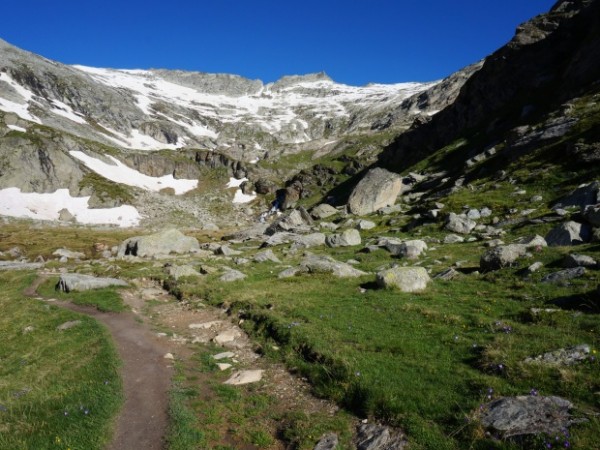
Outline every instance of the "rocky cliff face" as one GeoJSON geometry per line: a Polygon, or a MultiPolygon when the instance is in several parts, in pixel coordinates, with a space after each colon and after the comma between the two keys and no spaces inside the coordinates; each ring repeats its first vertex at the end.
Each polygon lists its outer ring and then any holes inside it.
{"type": "Polygon", "coordinates": [[[549,13],[537,17],[519,27],[514,38],[506,45],[487,58],[481,68],[465,82],[454,102],[427,122],[401,135],[381,154],[380,164],[398,172],[464,136],[471,136],[471,142],[475,131],[479,133],[477,139],[484,142],[476,151],[483,152],[485,145],[503,141],[508,132],[520,126],[531,126],[546,119],[549,112],[559,109],[566,102],[585,94],[597,90],[600,77],[600,29],[600,3],[592,0],[559,1],[549,13]]]}

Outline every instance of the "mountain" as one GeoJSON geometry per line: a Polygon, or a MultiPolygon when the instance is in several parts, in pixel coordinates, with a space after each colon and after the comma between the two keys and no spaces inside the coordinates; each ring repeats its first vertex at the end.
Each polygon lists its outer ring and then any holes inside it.
{"type": "MultiPolygon", "coordinates": [[[[109,223],[127,226],[138,224],[141,219],[165,220],[166,212],[175,210],[193,222],[214,222],[213,205],[219,205],[218,216],[227,223],[247,216],[232,208],[222,209],[223,201],[231,200],[224,190],[225,181],[217,189],[214,171],[238,179],[267,177],[277,184],[299,169],[294,166],[274,176],[273,168],[282,157],[318,150],[324,154],[348,145],[345,139],[373,135],[383,130],[395,133],[407,128],[415,117],[433,115],[455,96],[463,79],[444,80],[442,86],[452,85],[450,92],[440,96],[438,82],[425,83],[375,84],[357,87],[336,83],[323,73],[286,77],[268,84],[234,75],[201,73],[167,70],[118,70],[65,65],[19,49],[0,39],[0,196],[3,200],[0,214],[43,219],[67,218],[86,223],[109,223]],[[119,208],[132,206],[133,210],[124,215],[119,208]],[[255,163],[265,160],[266,170],[255,163]],[[182,182],[188,189],[180,190],[182,182]]],[[[256,197],[249,193],[236,195],[234,201],[247,202],[256,197]]]]}

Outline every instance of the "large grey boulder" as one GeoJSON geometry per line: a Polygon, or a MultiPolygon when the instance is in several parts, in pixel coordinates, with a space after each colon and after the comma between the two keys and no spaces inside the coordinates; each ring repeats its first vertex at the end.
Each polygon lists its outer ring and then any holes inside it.
{"type": "Polygon", "coordinates": [[[384,270],[378,273],[376,279],[378,286],[386,288],[395,288],[399,289],[403,292],[418,292],[426,289],[427,285],[431,280],[425,268],[421,267],[396,267],[390,269],[384,270]]]}
{"type": "Polygon", "coordinates": [[[225,282],[230,282],[242,280],[246,278],[247,276],[243,273],[234,269],[227,268],[225,272],[219,279],[220,281],[225,282]]]}
{"type": "Polygon", "coordinates": [[[200,246],[196,238],[186,236],[176,229],[170,229],[155,234],[143,236],[133,237],[126,240],[120,245],[117,253],[117,257],[123,257],[128,255],[142,257],[152,257],[171,254],[169,253],[183,254],[193,252],[199,250],[200,246]]]}
{"type": "Polygon", "coordinates": [[[360,216],[372,213],[384,207],[394,205],[395,202],[402,189],[402,180],[400,176],[381,168],[372,168],[357,185],[352,192],[348,202],[348,206],[351,213],[360,216]]]}
{"type": "Polygon", "coordinates": [[[588,205],[596,204],[600,202],[600,182],[595,181],[586,185],[581,185],[567,196],[559,200],[552,208],[566,208],[570,206],[576,206],[583,209],[588,205]]]}
{"type": "Polygon", "coordinates": [[[325,245],[326,235],[322,233],[313,233],[304,235],[288,232],[278,232],[269,237],[262,245],[262,247],[270,247],[289,243],[293,243],[298,248],[307,248],[321,246],[325,245]]]}
{"type": "Polygon", "coordinates": [[[409,240],[404,242],[400,243],[389,242],[385,244],[385,248],[394,256],[401,257],[406,257],[411,259],[418,258],[428,248],[426,242],[421,240],[409,240]]]}
{"type": "Polygon", "coordinates": [[[339,234],[334,234],[326,237],[326,242],[327,246],[332,247],[343,247],[361,245],[361,237],[359,231],[355,229],[348,229],[339,234]]]}
{"type": "Polygon", "coordinates": [[[516,436],[544,434],[551,436],[562,434],[573,422],[569,412],[573,407],[572,403],[565,399],[553,396],[531,396],[504,397],[496,400],[484,406],[481,415],[481,422],[484,427],[501,434],[504,439],[516,436]]]}
{"type": "Polygon", "coordinates": [[[84,291],[114,286],[120,286],[125,287],[129,285],[125,281],[113,278],[98,278],[90,275],[80,274],[62,274],[55,288],[64,292],[79,291],[84,291]]]}
{"type": "Polygon", "coordinates": [[[446,229],[452,232],[462,234],[468,234],[477,226],[476,222],[466,217],[461,217],[454,213],[450,213],[447,219],[445,226],[446,229]]]}
{"type": "MultiPolygon", "coordinates": [[[[323,256],[311,254],[307,254],[300,265],[311,273],[330,273],[339,278],[357,277],[366,275],[366,273],[357,269],[356,269],[349,264],[338,261],[328,256],[323,256]]],[[[300,271],[305,271],[301,269],[300,271]]]]}
{"type": "Polygon", "coordinates": [[[254,256],[253,261],[258,262],[263,262],[270,261],[276,263],[281,263],[281,262],[273,252],[273,251],[269,249],[258,253],[254,256]]]}
{"type": "Polygon", "coordinates": [[[480,269],[485,271],[496,270],[514,265],[518,259],[524,256],[527,252],[526,246],[522,244],[512,244],[508,245],[500,246],[489,249],[485,252],[480,259],[480,269]]]}
{"type": "Polygon", "coordinates": [[[554,228],[547,234],[545,238],[549,246],[568,246],[580,244],[588,242],[591,237],[591,229],[589,225],[571,221],[569,221],[554,228]]]}
{"type": "Polygon", "coordinates": [[[538,235],[532,236],[527,236],[517,239],[515,243],[524,245],[528,249],[542,248],[548,246],[547,241],[542,237],[538,235]]]}

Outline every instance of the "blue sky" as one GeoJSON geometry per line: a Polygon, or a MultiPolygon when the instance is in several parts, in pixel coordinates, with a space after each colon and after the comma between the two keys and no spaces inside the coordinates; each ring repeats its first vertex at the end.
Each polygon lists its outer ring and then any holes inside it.
{"type": "Polygon", "coordinates": [[[358,86],[371,82],[388,83],[410,81],[428,81],[441,78],[488,55],[510,39],[519,23],[550,9],[555,0],[506,0],[489,2],[482,0],[270,0],[172,0],[168,1],[148,0],[3,0],[0,22],[0,37],[16,46],[64,63],[117,68],[163,68],[237,74],[269,82],[286,75],[325,71],[336,81],[358,86]]]}

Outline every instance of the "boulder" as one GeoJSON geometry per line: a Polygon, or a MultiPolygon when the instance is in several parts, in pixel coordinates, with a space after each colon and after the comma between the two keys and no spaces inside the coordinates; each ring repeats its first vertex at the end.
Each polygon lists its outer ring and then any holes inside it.
{"type": "Polygon", "coordinates": [[[482,425],[486,428],[501,434],[504,439],[516,436],[544,434],[551,436],[562,434],[573,423],[569,411],[573,407],[572,403],[565,399],[553,396],[546,397],[530,395],[531,396],[503,397],[483,406],[480,418],[482,425]]]}
{"type": "Polygon", "coordinates": [[[336,433],[327,433],[320,438],[317,444],[313,450],[333,450],[337,449],[338,443],[338,437],[336,433]]]}
{"type": "Polygon", "coordinates": [[[273,252],[273,251],[269,249],[262,252],[257,253],[254,257],[253,260],[256,262],[263,262],[270,261],[276,263],[281,263],[281,262],[273,252]]]}
{"type": "Polygon", "coordinates": [[[312,221],[309,216],[298,209],[293,210],[284,214],[278,218],[270,225],[268,227],[265,232],[266,235],[272,235],[278,232],[286,231],[291,232],[307,232],[312,224],[312,221]]]}
{"type": "Polygon", "coordinates": [[[339,213],[339,211],[334,207],[328,204],[320,204],[312,209],[310,213],[314,219],[324,219],[339,213]]]}
{"type": "Polygon", "coordinates": [[[358,450],[403,450],[408,444],[405,434],[402,431],[377,424],[362,424],[357,427],[356,448],[358,450]]]}
{"type": "Polygon", "coordinates": [[[309,254],[302,260],[300,266],[305,269],[301,269],[298,271],[307,271],[311,273],[330,273],[339,278],[357,277],[366,275],[366,273],[357,269],[356,269],[349,264],[338,261],[328,256],[324,256],[309,254]]]}
{"type": "Polygon", "coordinates": [[[24,270],[35,270],[43,267],[44,263],[31,263],[16,261],[0,261],[0,271],[24,270]]]}
{"type": "Polygon", "coordinates": [[[483,254],[480,260],[480,269],[485,271],[496,270],[514,265],[519,258],[524,256],[527,252],[525,245],[519,244],[512,244],[495,247],[488,250],[483,254]]]}
{"type": "Polygon", "coordinates": [[[262,245],[262,247],[268,247],[280,245],[288,243],[292,243],[299,248],[307,248],[325,245],[326,237],[324,233],[314,233],[303,235],[287,232],[278,232],[269,237],[262,245]]]}
{"type": "Polygon", "coordinates": [[[445,244],[461,243],[464,242],[464,238],[455,234],[449,234],[444,237],[443,242],[445,244]]]}
{"type": "Polygon", "coordinates": [[[380,287],[389,288],[397,288],[404,292],[416,292],[424,290],[431,280],[425,268],[421,267],[396,267],[378,272],[377,275],[377,283],[380,287]]]}
{"type": "Polygon", "coordinates": [[[224,384],[233,385],[242,385],[261,381],[264,371],[262,370],[245,370],[234,373],[224,384]]]}
{"type": "Polygon", "coordinates": [[[533,363],[554,366],[570,366],[587,360],[590,355],[590,346],[586,344],[580,344],[580,345],[569,347],[546,353],[533,357],[529,357],[524,360],[525,363],[533,363]]]}
{"type": "Polygon", "coordinates": [[[515,243],[524,245],[527,249],[531,249],[547,247],[548,245],[547,240],[542,237],[538,235],[528,236],[517,239],[515,243]]]}
{"type": "Polygon", "coordinates": [[[339,234],[334,234],[326,237],[326,242],[327,246],[332,247],[343,247],[361,245],[361,237],[359,231],[355,229],[348,229],[339,234]]]}
{"type": "Polygon", "coordinates": [[[586,272],[586,269],[583,267],[572,268],[563,270],[549,274],[543,277],[541,281],[545,283],[561,283],[569,280],[583,276],[586,272]]]}
{"type": "Polygon", "coordinates": [[[213,253],[222,255],[228,257],[236,256],[242,254],[242,252],[237,250],[232,249],[227,245],[223,245],[217,248],[217,250],[213,253]]]}
{"type": "Polygon", "coordinates": [[[349,197],[348,206],[351,213],[360,216],[369,214],[385,207],[394,205],[399,194],[402,188],[402,180],[399,175],[393,173],[381,168],[372,168],[356,186],[349,197]]]}
{"type": "Polygon", "coordinates": [[[361,219],[355,224],[356,229],[361,230],[368,230],[372,229],[376,227],[376,225],[374,222],[367,220],[361,219]]]}
{"type": "Polygon", "coordinates": [[[600,182],[596,181],[585,185],[581,185],[567,196],[559,200],[552,208],[565,208],[571,206],[576,206],[582,209],[589,205],[600,203],[600,182]]]}
{"type": "Polygon", "coordinates": [[[78,291],[84,291],[103,288],[113,286],[120,286],[125,287],[129,285],[125,281],[113,278],[98,278],[90,275],[78,274],[62,274],[55,288],[56,290],[60,290],[65,292],[78,291]]]}
{"type": "Polygon", "coordinates": [[[564,268],[587,267],[597,267],[597,262],[592,257],[585,255],[574,254],[570,254],[565,257],[562,264],[564,268]]]}
{"type": "Polygon", "coordinates": [[[171,266],[167,267],[167,272],[173,279],[177,280],[183,277],[197,277],[202,275],[195,269],[189,265],[179,265],[177,266],[171,266]]]}
{"type": "Polygon", "coordinates": [[[220,281],[225,282],[231,282],[245,279],[247,276],[243,273],[234,269],[227,269],[225,273],[219,278],[220,281]]]}
{"type": "Polygon", "coordinates": [[[584,209],[583,216],[586,221],[593,226],[598,227],[600,226],[600,203],[595,205],[589,205],[584,209]]]}
{"type": "Polygon", "coordinates": [[[454,213],[450,213],[446,222],[445,227],[448,230],[455,233],[464,234],[469,234],[475,227],[477,225],[476,222],[468,218],[459,216],[454,213]]]}
{"type": "Polygon", "coordinates": [[[589,225],[571,221],[569,221],[554,228],[547,234],[545,238],[549,246],[568,246],[580,244],[588,242],[591,237],[591,229],[589,225]]]}
{"type": "Polygon", "coordinates": [[[427,250],[427,245],[424,241],[420,240],[409,240],[399,244],[388,242],[384,247],[394,256],[401,257],[405,257],[413,259],[419,257],[423,252],[427,250]]]}
{"type": "Polygon", "coordinates": [[[171,253],[182,254],[188,253],[199,250],[200,246],[196,238],[186,236],[176,229],[170,229],[155,234],[143,236],[133,237],[126,240],[120,245],[117,253],[117,257],[123,257],[128,255],[142,257],[153,257],[167,255],[171,253]]]}
{"type": "Polygon", "coordinates": [[[453,268],[449,268],[439,273],[432,278],[437,279],[444,281],[450,281],[455,279],[461,276],[461,273],[457,271],[453,268]]]}

